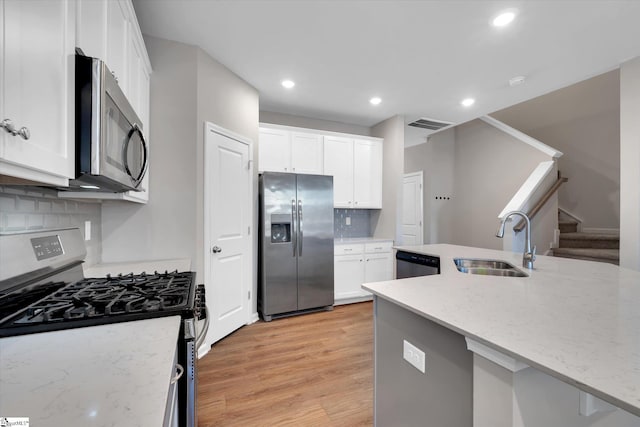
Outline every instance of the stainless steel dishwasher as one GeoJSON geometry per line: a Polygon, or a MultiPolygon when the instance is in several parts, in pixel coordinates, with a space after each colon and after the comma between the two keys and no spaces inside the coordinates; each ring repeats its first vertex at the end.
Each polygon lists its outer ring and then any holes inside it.
{"type": "Polygon", "coordinates": [[[440,274],[440,258],[432,256],[401,251],[397,251],[396,256],[396,278],[399,279],[405,278],[440,274]]]}

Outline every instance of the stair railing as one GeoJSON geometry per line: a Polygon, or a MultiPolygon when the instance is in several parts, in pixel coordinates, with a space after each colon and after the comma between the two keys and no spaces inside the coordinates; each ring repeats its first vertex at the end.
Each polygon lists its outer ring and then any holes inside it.
{"type": "MultiPolygon", "coordinates": [[[[568,178],[561,176],[560,171],[558,171],[558,177],[556,181],[527,214],[531,221],[535,216],[542,208],[556,191],[559,189],[562,184],[568,181],[568,178]]],[[[517,233],[523,230],[526,224],[526,220],[522,219],[514,226],[513,230],[517,233]]]]}

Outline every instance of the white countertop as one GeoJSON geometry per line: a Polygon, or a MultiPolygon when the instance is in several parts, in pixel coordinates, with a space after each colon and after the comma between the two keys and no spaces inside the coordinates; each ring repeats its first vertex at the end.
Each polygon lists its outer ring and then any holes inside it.
{"type": "Polygon", "coordinates": [[[173,362],[179,330],[180,316],[167,317],[19,336],[0,339],[0,417],[29,417],[31,426],[162,426],[170,382],[175,370],[173,362]]]}
{"type": "Polygon", "coordinates": [[[376,238],[370,237],[357,237],[355,238],[338,238],[334,239],[334,244],[348,244],[363,243],[386,242],[393,242],[393,239],[376,238]]]}
{"type": "Polygon", "coordinates": [[[191,267],[191,259],[168,259],[166,260],[140,261],[117,263],[108,263],[96,264],[88,266],[83,266],[84,274],[85,278],[98,277],[104,277],[108,274],[114,275],[121,274],[126,274],[130,273],[139,274],[143,272],[152,273],[155,271],[180,271],[178,272],[190,271],[191,267]]]}
{"type": "Polygon", "coordinates": [[[533,271],[522,268],[522,254],[469,247],[442,245],[400,246],[395,249],[440,257],[441,275],[436,275],[365,284],[363,288],[382,298],[392,301],[426,318],[511,356],[628,411],[640,417],[640,273],[605,263],[538,256],[533,271]],[[531,276],[523,278],[471,275],[459,272],[452,260],[456,257],[501,259],[508,261],[531,276]]]}

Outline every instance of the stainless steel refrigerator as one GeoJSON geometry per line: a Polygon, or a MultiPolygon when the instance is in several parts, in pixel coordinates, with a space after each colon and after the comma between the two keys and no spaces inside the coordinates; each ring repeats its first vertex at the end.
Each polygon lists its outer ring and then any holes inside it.
{"type": "Polygon", "coordinates": [[[334,268],[333,264],[334,244],[333,203],[333,177],[327,176],[264,172],[260,177],[259,193],[260,197],[259,289],[258,306],[260,313],[264,320],[321,309],[332,310],[334,301],[334,268]]]}

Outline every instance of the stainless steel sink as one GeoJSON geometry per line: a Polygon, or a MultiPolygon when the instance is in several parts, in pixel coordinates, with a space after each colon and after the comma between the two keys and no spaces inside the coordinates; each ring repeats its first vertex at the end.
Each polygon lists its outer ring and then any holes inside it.
{"type": "Polygon", "coordinates": [[[454,261],[458,270],[458,271],[469,274],[498,276],[505,277],[528,277],[528,275],[511,264],[507,262],[499,260],[479,259],[455,258],[454,261]]]}

